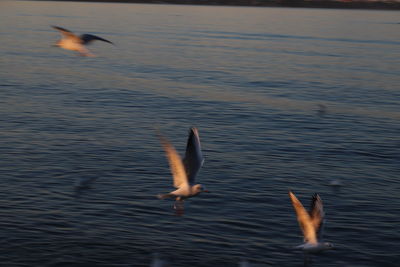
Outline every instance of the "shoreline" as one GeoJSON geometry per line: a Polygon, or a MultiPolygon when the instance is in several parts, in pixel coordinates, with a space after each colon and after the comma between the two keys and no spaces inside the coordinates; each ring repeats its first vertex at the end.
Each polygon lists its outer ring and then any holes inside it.
{"type": "Polygon", "coordinates": [[[340,1],[318,0],[313,1],[301,0],[272,0],[267,2],[260,0],[147,0],[149,1],[141,0],[118,0],[114,1],[106,0],[39,0],[43,1],[78,2],[88,2],[111,3],[122,3],[145,4],[164,4],[187,5],[214,6],[237,6],[260,7],[277,7],[300,8],[316,8],[339,9],[356,9],[379,10],[394,10],[392,11],[400,10],[400,2],[396,1],[375,1],[371,2],[367,1],[340,1]]]}

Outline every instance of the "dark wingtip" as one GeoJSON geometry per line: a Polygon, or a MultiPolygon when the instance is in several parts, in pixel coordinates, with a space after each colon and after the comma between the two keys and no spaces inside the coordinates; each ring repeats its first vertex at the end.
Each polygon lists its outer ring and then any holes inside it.
{"type": "Polygon", "coordinates": [[[70,31],[64,28],[58,26],[52,25],[50,26],[57,30],[66,32],[71,33],[70,31]]]}
{"type": "Polygon", "coordinates": [[[188,136],[189,140],[194,134],[195,132],[194,128],[195,129],[194,127],[190,127],[188,131],[188,136]]]}
{"type": "Polygon", "coordinates": [[[106,39],[102,38],[103,41],[109,43],[113,45],[116,45],[114,43],[106,39]]]}
{"type": "Polygon", "coordinates": [[[115,44],[110,41],[101,37],[91,34],[83,34],[81,35],[80,36],[81,41],[82,39],[83,44],[88,44],[96,40],[102,41],[113,45],[115,44]]]}
{"type": "Polygon", "coordinates": [[[113,45],[114,45],[114,43],[106,39],[96,36],[98,39],[96,39],[104,42],[109,43],[113,45]]]}
{"type": "Polygon", "coordinates": [[[196,127],[191,127],[189,131],[189,134],[192,135],[197,135],[198,136],[199,135],[198,130],[198,128],[196,127]]]}
{"type": "Polygon", "coordinates": [[[312,197],[312,199],[319,199],[320,197],[318,193],[314,193],[312,197]]]}

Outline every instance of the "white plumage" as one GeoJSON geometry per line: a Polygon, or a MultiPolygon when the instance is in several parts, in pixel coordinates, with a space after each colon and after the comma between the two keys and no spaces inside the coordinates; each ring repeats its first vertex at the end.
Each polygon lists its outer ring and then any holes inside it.
{"type": "Polygon", "coordinates": [[[319,242],[318,239],[320,237],[323,223],[324,221],[324,215],[323,204],[321,199],[318,194],[315,194],[312,199],[310,212],[307,212],[303,205],[291,191],[289,191],[289,195],[297,216],[298,221],[304,237],[304,243],[294,248],[300,249],[306,252],[317,252],[333,248],[333,244],[326,242],[319,242]]]}
{"type": "Polygon", "coordinates": [[[204,160],[201,150],[200,140],[198,131],[195,127],[190,129],[186,149],[185,158],[182,160],[178,153],[171,143],[164,137],[160,135],[160,140],[165,151],[173,178],[173,185],[177,189],[167,194],[160,194],[157,196],[161,199],[170,198],[176,198],[175,208],[179,209],[183,209],[183,201],[188,198],[196,195],[202,192],[209,192],[200,184],[195,184],[195,179],[199,171],[203,164],[204,160]]]}

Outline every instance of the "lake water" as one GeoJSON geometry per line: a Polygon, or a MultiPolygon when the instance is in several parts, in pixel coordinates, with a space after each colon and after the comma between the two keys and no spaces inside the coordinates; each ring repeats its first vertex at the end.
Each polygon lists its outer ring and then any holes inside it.
{"type": "Polygon", "coordinates": [[[399,12],[379,11],[119,4],[103,3],[1,1],[0,6],[0,204],[0,263],[5,266],[148,266],[153,253],[158,253],[173,266],[236,266],[244,257],[255,266],[303,266],[303,253],[290,249],[303,241],[288,194],[291,188],[307,208],[313,193],[318,192],[325,204],[326,218],[324,240],[334,243],[336,249],[312,257],[312,266],[395,266],[399,263],[400,167],[400,19],[399,12]],[[205,161],[197,180],[211,190],[187,201],[184,216],[175,216],[172,201],[158,200],[155,195],[172,191],[172,180],[167,161],[156,134],[157,127],[168,137],[180,153],[184,153],[188,130],[192,125],[199,129],[205,161]],[[57,25],[78,33],[93,33],[114,42],[114,46],[99,41],[89,48],[97,57],[88,58],[77,56],[74,52],[50,47],[60,36],[50,25],[57,25]],[[73,183],[84,178],[97,178],[88,189],[76,192],[73,183]],[[339,191],[334,189],[328,183],[338,179],[344,184],[339,191]]]}

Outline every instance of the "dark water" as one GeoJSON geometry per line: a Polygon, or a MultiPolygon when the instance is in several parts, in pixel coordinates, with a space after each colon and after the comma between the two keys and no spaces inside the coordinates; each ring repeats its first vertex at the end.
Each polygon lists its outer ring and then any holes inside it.
{"type": "Polygon", "coordinates": [[[397,266],[399,261],[400,161],[400,89],[400,31],[399,12],[258,8],[174,6],[152,5],[38,2],[0,2],[0,153],[0,261],[2,266],[147,266],[155,251],[170,261],[170,266],[236,266],[241,258],[246,258],[255,266],[303,266],[302,254],[289,248],[301,243],[302,238],[287,192],[291,188],[307,207],[313,192],[318,192],[324,201],[327,217],[324,239],[334,244],[336,249],[313,257],[312,266],[397,266]],[[173,190],[168,165],[154,130],[159,127],[183,154],[188,130],[192,126],[198,127],[206,160],[198,178],[211,192],[188,200],[184,217],[173,216],[172,202],[158,200],[155,195],[173,190]],[[116,46],[98,42],[90,48],[98,57],[93,58],[78,57],[73,52],[50,47],[60,36],[48,25],[58,25],[80,33],[93,33],[115,42],[116,46]],[[96,179],[88,190],[74,191],[74,182],[86,178],[96,179]],[[344,186],[338,191],[330,187],[329,182],[339,178],[344,186]]]}

